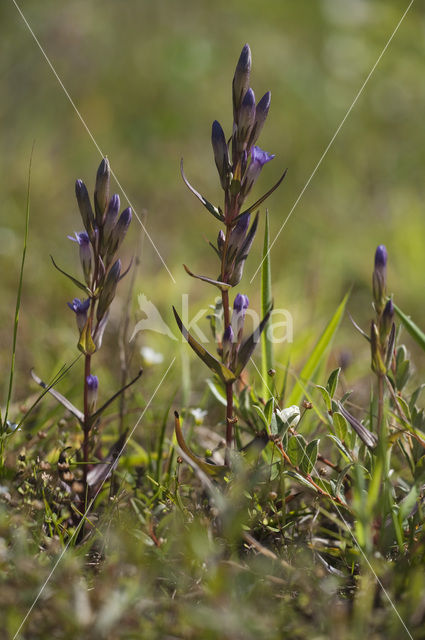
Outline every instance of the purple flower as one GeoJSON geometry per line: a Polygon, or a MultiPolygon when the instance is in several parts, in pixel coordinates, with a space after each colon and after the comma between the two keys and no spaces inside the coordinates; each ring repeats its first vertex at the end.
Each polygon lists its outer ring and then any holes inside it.
{"type": "Polygon", "coordinates": [[[90,298],[83,301],[75,297],[72,302],[67,303],[70,309],[75,312],[77,321],[77,325],[80,332],[81,332],[85,325],[87,321],[87,312],[90,306],[90,298]]]}
{"type": "Polygon", "coordinates": [[[90,245],[90,241],[89,236],[87,232],[84,231],[79,233],[75,232],[75,238],[71,236],[67,237],[74,242],[78,242],[79,248],[80,260],[82,267],[86,283],[90,286],[91,282],[92,261],[92,257],[90,245]]]}
{"type": "Polygon", "coordinates": [[[86,377],[87,393],[87,398],[89,413],[93,413],[96,405],[98,392],[98,388],[99,384],[97,376],[93,375],[89,375],[86,377]]]}
{"type": "Polygon", "coordinates": [[[229,253],[232,254],[233,250],[238,250],[241,244],[245,238],[249,225],[250,221],[250,214],[251,213],[247,212],[240,217],[230,233],[229,244],[229,253]]]}
{"type": "Polygon", "coordinates": [[[270,106],[271,100],[271,93],[269,90],[261,99],[258,103],[256,107],[256,112],[254,125],[251,134],[250,140],[248,144],[249,149],[254,144],[258,138],[260,134],[268,114],[270,106]]]}
{"type": "Polygon", "coordinates": [[[109,240],[107,248],[107,252],[106,261],[109,265],[122,242],[126,234],[132,218],[131,207],[127,207],[121,214],[117,222],[111,231],[109,240]]]}
{"type": "Polygon", "coordinates": [[[121,269],[121,261],[118,259],[113,265],[107,275],[102,289],[100,294],[97,311],[97,320],[100,322],[114,299],[117,285],[120,279],[121,269]]]}
{"type": "Polygon", "coordinates": [[[238,151],[241,152],[247,148],[250,136],[255,120],[256,113],[255,96],[253,91],[250,87],[245,94],[240,107],[237,128],[238,151]]]}
{"type": "Polygon", "coordinates": [[[276,155],[270,154],[257,146],[253,146],[251,150],[251,160],[246,172],[243,182],[242,189],[243,196],[246,197],[256,181],[264,165],[273,159],[276,155]]]}
{"type": "Polygon", "coordinates": [[[89,234],[92,236],[95,224],[94,216],[87,189],[83,181],[81,180],[77,180],[75,186],[75,191],[78,204],[80,212],[83,222],[84,226],[89,234]]]}
{"type": "Polygon", "coordinates": [[[94,194],[95,212],[96,221],[98,226],[102,226],[104,214],[109,200],[110,167],[107,158],[104,158],[100,164],[97,172],[95,190],[94,194]]]}

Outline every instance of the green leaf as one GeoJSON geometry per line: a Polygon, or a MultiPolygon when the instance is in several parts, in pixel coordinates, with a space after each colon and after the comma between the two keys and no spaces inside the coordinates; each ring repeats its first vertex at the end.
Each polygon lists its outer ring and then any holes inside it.
{"type": "Polygon", "coordinates": [[[348,426],[347,422],[345,418],[342,414],[338,412],[334,412],[332,416],[334,428],[337,436],[340,441],[345,441],[347,434],[348,426]]]}
{"type": "Polygon", "coordinates": [[[306,446],[306,441],[301,434],[291,436],[288,443],[287,452],[292,464],[297,467],[300,467],[302,461],[305,456],[306,446]]]}
{"type": "Polygon", "coordinates": [[[304,473],[309,474],[311,473],[317,460],[318,451],[319,439],[315,439],[308,444],[305,449],[305,452],[300,464],[301,469],[304,473]]]}
{"type": "Polygon", "coordinates": [[[79,341],[78,343],[78,347],[81,352],[86,355],[93,355],[96,351],[96,346],[92,339],[91,330],[91,322],[89,318],[81,332],[79,341]]]}
{"type": "Polygon", "coordinates": [[[4,417],[2,421],[0,415],[0,431],[7,428],[8,416],[12,393],[14,374],[17,338],[21,300],[23,281],[23,276],[26,256],[29,226],[30,206],[30,196],[31,174],[33,149],[32,148],[30,159],[28,172],[27,193],[26,203],[25,226],[24,238],[21,261],[19,280],[17,291],[14,320],[13,338],[8,390],[4,417]]]}
{"type": "Polygon", "coordinates": [[[91,293],[87,286],[82,283],[72,276],[60,268],[56,263],[53,257],[54,256],[50,256],[52,262],[55,268],[61,273],[71,280],[75,285],[81,289],[88,295],[91,293]]]}
{"type": "Polygon", "coordinates": [[[332,401],[328,389],[320,385],[316,385],[316,388],[320,391],[326,405],[327,410],[331,412],[332,405],[332,401]]]}
{"type": "Polygon", "coordinates": [[[183,159],[181,159],[181,174],[184,182],[189,189],[201,202],[210,213],[216,218],[221,221],[224,221],[224,217],[220,210],[208,201],[195,189],[191,186],[186,177],[184,173],[183,166],[183,159]]]}
{"type": "MultiPolygon", "coordinates": [[[[264,317],[272,306],[271,271],[271,265],[269,247],[269,218],[268,211],[266,211],[262,266],[261,275],[261,315],[264,317]]],[[[262,394],[264,398],[269,398],[272,394],[267,383],[269,378],[268,372],[273,368],[273,352],[272,343],[268,335],[268,331],[264,331],[261,336],[261,352],[262,390],[262,394]]]]}
{"type": "Polygon", "coordinates": [[[195,455],[188,447],[184,439],[181,427],[179,415],[175,411],[175,431],[178,444],[185,454],[189,457],[191,461],[203,471],[209,475],[213,476],[222,475],[228,472],[228,467],[221,465],[216,465],[209,463],[195,455]]]}
{"type": "Polygon", "coordinates": [[[213,356],[197,341],[192,337],[184,326],[175,308],[173,306],[173,310],[177,324],[183,336],[201,360],[215,373],[219,376],[224,383],[236,381],[236,377],[234,373],[228,369],[225,365],[221,363],[213,356]]]}
{"type": "Polygon", "coordinates": [[[274,399],[272,396],[267,402],[264,409],[264,414],[266,418],[268,426],[270,423],[272,418],[274,406],[274,399]]]}
{"type": "Polygon", "coordinates": [[[233,285],[216,280],[203,276],[195,274],[189,270],[189,269],[184,263],[183,266],[188,275],[192,277],[213,285],[217,286],[221,291],[225,291],[230,289],[233,285]]]}
{"type": "Polygon", "coordinates": [[[327,384],[327,389],[331,398],[333,398],[334,395],[338,384],[340,372],[341,372],[341,368],[336,368],[330,375],[327,384]]]}
{"type": "Polygon", "coordinates": [[[263,318],[259,325],[256,329],[242,344],[239,351],[237,359],[237,364],[235,373],[236,377],[238,377],[248,362],[260,338],[261,333],[262,333],[269,318],[271,313],[271,308],[263,318]]]}
{"type": "Polygon", "coordinates": [[[398,306],[394,304],[394,308],[396,312],[402,323],[408,332],[421,348],[425,351],[425,333],[412,321],[410,317],[404,314],[398,306]]]}
{"type": "Polygon", "coordinates": [[[213,395],[218,401],[218,402],[224,406],[227,406],[227,403],[226,398],[223,392],[222,392],[214,381],[210,379],[207,379],[207,384],[210,390],[213,395]]]}
{"type": "MultiPolygon", "coordinates": [[[[341,320],[344,313],[349,294],[347,292],[320,338],[303,368],[300,375],[300,382],[304,383],[311,381],[325,354],[339,326],[341,320]]],[[[300,404],[304,394],[303,386],[297,381],[291,393],[287,404],[300,404]]]]}

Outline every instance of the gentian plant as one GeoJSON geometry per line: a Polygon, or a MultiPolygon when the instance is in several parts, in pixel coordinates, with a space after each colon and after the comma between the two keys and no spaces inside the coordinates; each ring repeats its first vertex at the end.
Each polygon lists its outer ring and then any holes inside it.
{"type": "Polygon", "coordinates": [[[224,329],[218,340],[218,358],[210,353],[189,334],[175,310],[175,316],[179,327],[187,341],[197,354],[224,383],[226,395],[226,463],[229,464],[229,453],[232,446],[235,420],[233,406],[233,386],[242,373],[250,358],[269,317],[271,309],[267,311],[259,326],[250,337],[243,338],[244,319],[249,302],[247,296],[238,293],[235,298],[232,312],[229,298],[231,289],[239,284],[242,278],[244,267],[258,227],[259,211],[251,223],[251,214],[282,182],[286,171],[274,186],[253,204],[245,207],[245,202],[265,165],[275,157],[256,145],[269,111],[271,95],[269,91],[256,103],[254,92],[250,86],[251,52],[247,43],[243,48],[234,75],[232,88],[233,108],[233,124],[231,136],[228,140],[219,121],[213,121],[211,138],[215,162],[224,196],[223,207],[213,205],[192,187],[187,180],[182,169],[182,176],[187,186],[206,208],[222,225],[215,244],[210,244],[220,264],[218,278],[212,278],[195,274],[184,264],[189,275],[218,287],[221,293],[221,309],[224,329]]]}
{"type": "MultiPolygon", "coordinates": [[[[97,473],[96,467],[90,470],[90,460],[95,444],[93,433],[93,427],[98,424],[101,414],[111,402],[140,377],[141,370],[133,381],[127,384],[96,410],[99,385],[98,377],[92,372],[92,358],[101,347],[104,333],[109,317],[110,307],[114,299],[119,281],[127,274],[122,272],[121,260],[117,256],[117,252],[126,235],[132,216],[131,209],[127,208],[119,215],[120,199],[118,195],[109,196],[110,184],[110,169],[108,160],[104,157],[97,171],[94,195],[94,206],[92,206],[87,188],[82,180],[76,180],[75,191],[79,209],[85,230],[67,237],[78,245],[80,262],[83,274],[83,281],[78,280],[58,267],[52,257],[53,265],[71,280],[83,293],[83,298],[74,298],[68,305],[75,315],[78,333],[78,348],[84,357],[83,394],[83,411],[79,410],[53,388],[50,392],[76,416],[83,430],[83,438],[82,449],[79,455],[82,467],[82,490],[87,501],[92,489],[104,477],[105,469],[100,465],[101,474],[97,473]]],[[[107,459],[111,459],[123,437],[122,433],[114,449],[107,459]]],[[[35,376],[37,382],[44,384],[35,376]]]]}

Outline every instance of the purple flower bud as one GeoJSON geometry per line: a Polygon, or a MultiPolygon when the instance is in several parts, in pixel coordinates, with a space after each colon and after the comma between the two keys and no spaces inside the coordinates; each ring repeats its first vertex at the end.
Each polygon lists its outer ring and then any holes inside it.
{"type": "Polygon", "coordinates": [[[239,108],[246,92],[248,90],[249,84],[251,65],[251,53],[248,43],[243,48],[238,61],[233,80],[232,87],[233,99],[234,121],[238,123],[238,116],[239,108]]]}
{"type": "Polygon", "coordinates": [[[376,250],[375,255],[375,268],[377,269],[381,269],[386,267],[388,257],[387,250],[385,246],[386,245],[379,245],[376,250]]]}
{"type": "Polygon", "coordinates": [[[111,231],[107,249],[107,265],[111,262],[114,256],[122,242],[126,234],[132,218],[131,208],[126,208],[121,214],[115,226],[111,231]]]}
{"type": "Polygon", "coordinates": [[[244,265],[252,245],[258,225],[258,214],[257,212],[255,219],[237,251],[234,267],[229,279],[229,284],[236,286],[241,280],[243,273],[244,265]]]}
{"type": "Polygon", "coordinates": [[[250,218],[250,214],[251,213],[247,212],[240,217],[230,233],[229,244],[229,252],[231,259],[233,256],[233,250],[237,250],[240,248],[241,244],[245,238],[249,226],[250,218]]]}
{"type": "Polygon", "coordinates": [[[102,225],[105,212],[109,199],[110,168],[109,163],[107,158],[104,158],[100,164],[97,172],[94,196],[95,210],[96,222],[99,227],[102,225]]]}
{"type": "Polygon", "coordinates": [[[248,143],[255,120],[256,113],[255,96],[253,91],[250,87],[246,93],[240,106],[237,132],[238,150],[241,151],[247,148],[248,143]]]}
{"type": "Polygon", "coordinates": [[[103,227],[103,241],[105,246],[109,238],[110,234],[116,223],[120,207],[120,199],[118,195],[114,194],[111,199],[108,206],[105,216],[103,227]]]}
{"type": "Polygon", "coordinates": [[[223,334],[222,345],[222,358],[224,363],[228,363],[231,352],[233,347],[234,339],[234,333],[231,325],[228,325],[225,330],[223,334]]]}
{"type": "Polygon", "coordinates": [[[372,282],[373,288],[373,295],[375,308],[378,314],[380,314],[385,306],[386,292],[386,268],[388,255],[385,245],[379,245],[376,250],[372,282]]]}
{"type": "Polygon", "coordinates": [[[262,129],[268,114],[270,106],[271,100],[271,93],[269,90],[261,99],[257,105],[254,125],[251,134],[250,140],[248,144],[249,149],[257,141],[262,129]]]}
{"type": "Polygon", "coordinates": [[[229,175],[231,170],[229,158],[228,148],[224,133],[222,128],[218,121],[214,121],[212,127],[212,143],[215,161],[220,178],[221,184],[223,189],[227,189],[229,182],[229,175]]]}
{"type": "Polygon", "coordinates": [[[87,391],[87,395],[88,409],[91,415],[94,411],[96,406],[98,393],[98,387],[99,385],[97,376],[93,375],[88,375],[86,378],[87,391]]]}
{"type": "Polygon", "coordinates": [[[243,182],[242,189],[243,196],[246,197],[257,179],[264,165],[275,157],[275,154],[270,154],[257,146],[251,148],[251,161],[246,172],[243,182]]]}
{"type": "Polygon", "coordinates": [[[241,339],[242,335],[246,312],[248,308],[249,304],[249,300],[247,296],[242,294],[237,294],[234,301],[233,308],[231,323],[234,332],[237,337],[237,342],[239,343],[241,339]]]}
{"type": "Polygon", "coordinates": [[[87,313],[90,306],[90,298],[83,301],[75,297],[72,302],[67,303],[70,309],[75,312],[76,316],[77,324],[79,331],[81,332],[86,324],[87,320],[87,313]]]}
{"type": "Polygon", "coordinates": [[[83,181],[81,180],[77,180],[75,186],[75,191],[78,205],[84,226],[90,237],[92,237],[93,232],[95,223],[95,220],[87,189],[83,181]]]}
{"type": "Polygon", "coordinates": [[[121,261],[117,260],[113,265],[107,275],[99,297],[99,299],[96,316],[98,321],[101,321],[113,300],[116,292],[116,288],[120,278],[121,270],[121,261]]]}
{"type": "Polygon", "coordinates": [[[383,311],[382,316],[381,325],[380,329],[381,329],[382,338],[385,339],[388,335],[390,330],[393,323],[394,315],[394,307],[393,303],[391,299],[389,299],[386,304],[383,311]]]}
{"type": "Polygon", "coordinates": [[[225,235],[223,231],[224,230],[220,230],[217,239],[217,247],[220,254],[221,254],[225,244],[225,235]]]}

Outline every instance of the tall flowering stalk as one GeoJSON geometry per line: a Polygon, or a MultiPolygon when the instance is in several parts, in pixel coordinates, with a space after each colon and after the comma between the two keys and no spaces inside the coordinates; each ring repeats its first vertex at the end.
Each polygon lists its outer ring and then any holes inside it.
{"type": "Polygon", "coordinates": [[[62,403],[69,408],[79,420],[83,430],[82,459],[84,493],[87,498],[89,487],[88,468],[91,451],[91,434],[92,428],[101,413],[124,389],[121,390],[96,411],[99,383],[98,377],[92,373],[92,357],[101,348],[103,336],[109,317],[110,307],[115,296],[118,283],[123,277],[121,261],[117,256],[117,252],[126,234],[132,218],[131,208],[127,208],[120,214],[120,198],[117,194],[110,196],[110,169],[108,161],[105,157],[98,168],[92,205],[86,186],[82,180],[76,180],[75,191],[84,230],[67,237],[78,245],[79,255],[83,276],[83,281],[78,280],[58,267],[52,257],[55,267],[74,282],[83,292],[83,298],[74,298],[68,305],[75,315],[79,337],[78,348],[84,355],[83,412],[78,412],[65,398],[62,403]]]}
{"type": "Polygon", "coordinates": [[[194,274],[185,266],[188,274],[218,287],[221,291],[223,318],[223,333],[218,348],[219,361],[196,342],[183,326],[176,312],[176,318],[183,335],[201,358],[223,381],[226,391],[226,427],[227,463],[233,440],[233,428],[235,420],[233,410],[233,386],[249,359],[269,316],[270,310],[253,334],[243,341],[243,325],[249,298],[239,293],[234,299],[232,315],[229,299],[229,290],[240,283],[246,261],[257,230],[259,212],[251,223],[251,213],[282,183],[285,173],[273,187],[252,205],[244,208],[244,204],[263,168],[274,156],[256,145],[269,111],[271,95],[269,91],[256,103],[255,94],[250,86],[251,52],[247,43],[243,48],[235,71],[232,87],[233,111],[232,134],[228,140],[219,121],[213,121],[211,138],[215,162],[224,194],[223,207],[217,207],[210,203],[189,184],[182,169],[182,175],[185,183],[206,208],[223,226],[218,235],[216,244],[210,243],[220,262],[220,270],[218,280],[194,274]]]}

